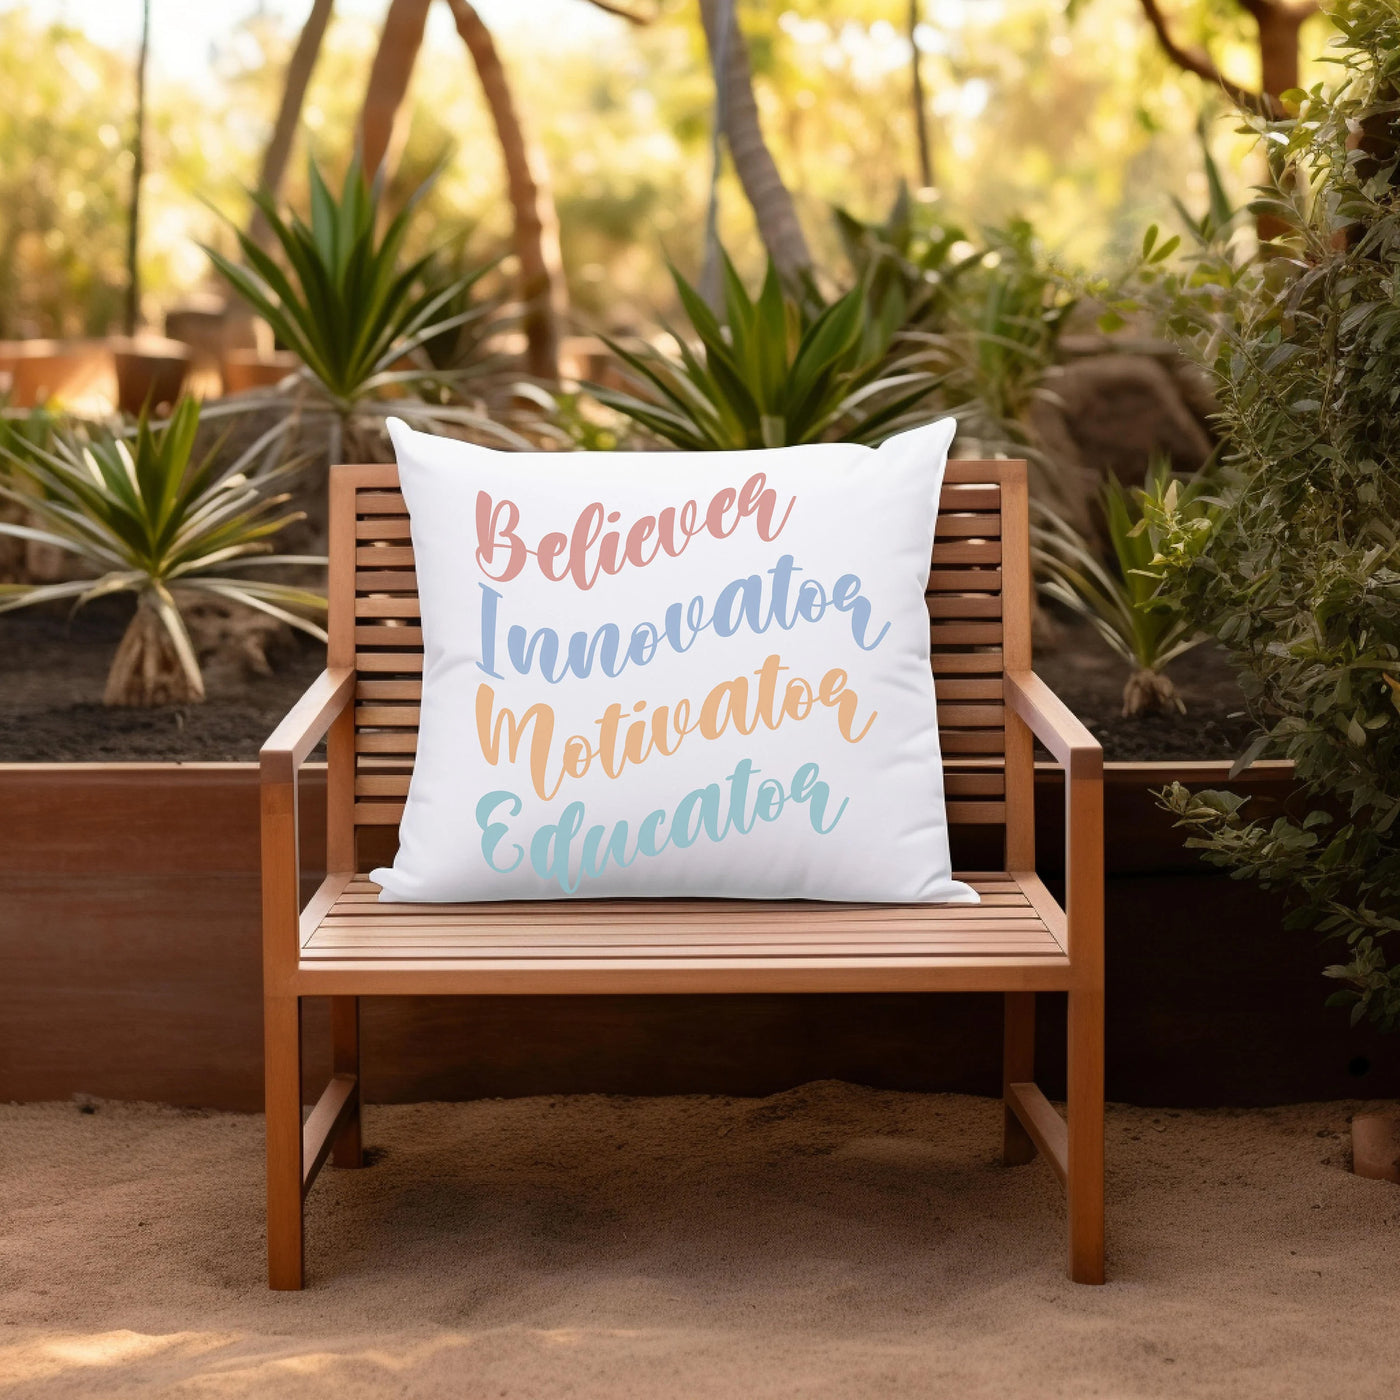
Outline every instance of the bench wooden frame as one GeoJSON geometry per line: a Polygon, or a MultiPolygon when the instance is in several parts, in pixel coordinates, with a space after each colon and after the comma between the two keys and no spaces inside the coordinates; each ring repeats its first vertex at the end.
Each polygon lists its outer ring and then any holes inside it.
{"type": "Polygon", "coordinates": [[[268,1251],[270,1287],[295,1290],[303,1283],[303,1199],[323,1164],[361,1165],[359,997],[384,994],[987,991],[1004,993],[1004,1161],[1015,1165],[1042,1154],[1068,1192],[1069,1276],[1084,1284],[1103,1281],[1103,902],[1101,750],[1096,740],[1031,670],[1031,590],[1025,465],[1003,461],[949,463],[929,583],[930,630],[950,824],[999,825],[1005,835],[1002,871],[966,877],[982,887],[979,907],[633,900],[451,906],[376,905],[364,852],[388,859],[413,764],[422,658],[411,542],[393,465],[340,466],[332,469],[328,665],[263,747],[261,754],[268,1251]],[[1066,769],[1066,899],[1062,909],[1034,874],[1033,737],[1066,769]],[[324,736],[328,763],[327,878],[301,908],[297,807],[298,769],[324,736]],[[1035,994],[1068,993],[1068,1122],[1034,1084],[1035,994]],[[330,998],[333,1077],[303,1124],[300,1004],[314,995],[330,998]]]}

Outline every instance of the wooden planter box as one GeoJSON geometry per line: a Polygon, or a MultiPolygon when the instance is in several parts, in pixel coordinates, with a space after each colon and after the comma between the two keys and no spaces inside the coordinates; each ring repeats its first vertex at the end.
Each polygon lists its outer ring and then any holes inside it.
{"type": "MultiPolygon", "coordinates": [[[[60,1099],[79,1094],[251,1111],[262,1103],[257,769],[253,764],[0,765],[0,809],[8,814],[8,854],[0,878],[0,1100],[60,1099]]],[[[797,996],[366,999],[365,1086],[371,1100],[392,1101],[571,1092],[765,1094],[815,1079],[834,1078],[904,1089],[999,1093],[1000,1002],[991,996],[797,996]]],[[[1206,787],[1225,783],[1224,764],[1106,765],[1108,1092],[1113,1099],[1167,1106],[1250,1104],[1400,1094],[1400,1045],[1323,1008],[1325,949],[1314,936],[1281,930],[1278,900],[1203,867],[1149,795],[1174,777],[1206,787]]],[[[1037,825],[1041,872],[1053,884],[1062,847],[1062,787],[1057,770],[1037,774],[1037,825]]],[[[1040,1029],[1043,1081],[1052,1091],[1063,1069],[1062,998],[1043,996],[1040,1029]]],[[[302,817],[305,864],[314,871],[322,859],[323,775],[308,771],[302,817]]],[[[1295,797],[1289,764],[1261,764],[1233,785],[1274,806],[1295,797]]],[[[307,1023],[308,1083],[324,1080],[325,1025],[313,1015],[307,1023]]],[[[954,832],[955,858],[966,868],[997,863],[968,830],[954,832]]]]}

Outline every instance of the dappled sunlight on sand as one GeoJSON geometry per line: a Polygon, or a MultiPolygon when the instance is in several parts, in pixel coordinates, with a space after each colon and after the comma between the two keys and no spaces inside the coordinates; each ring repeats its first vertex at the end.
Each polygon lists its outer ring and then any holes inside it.
{"type": "Polygon", "coordinates": [[[16,1343],[0,1346],[0,1387],[53,1379],[75,1369],[114,1368],[157,1357],[174,1355],[189,1360],[205,1356],[236,1341],[234,1334],[184,1332],[147,1335],[125,1329],[100,1333],[46,1335],[42,1333],[16,1343]]]}
{"type": "Polygon", "coordinates": [[[1392,1377],[1380,1363],[1393,1342],[1393,1299],[1400,1294],[1400,1190],[1347,1171],[1347,1103],[1219,1113],[1109,1108],[1109,1285],[1078,1289],[1064,1278],[1064,1198],[1044,1164],[999,1166],[1000,1103],[956,1096],[885,1093],[826,1082],[764,1099],[567,1097],[369,1108],[366,1125],[374,1166],[323,1175],[308,1198],[307,1290],[272,1294],[264,1285],[261,1119],[124,1104],[0,1106],[0,1400],[264,1400],[384,1400],[901,1400],[944,1394],[963,1400],[1178,1400],[1185,1395],[1304,1400],[1393,1400],[1392,1377]]]}

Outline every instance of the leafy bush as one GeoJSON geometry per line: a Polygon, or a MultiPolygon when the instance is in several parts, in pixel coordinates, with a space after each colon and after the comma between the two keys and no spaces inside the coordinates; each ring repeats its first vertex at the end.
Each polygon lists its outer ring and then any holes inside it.
{"type": "Polygon", "coordinates": [[[284,217],[266,192],[253,193],[285,258],[285,268],[242,230],[235,229],[244,265],[207,246],[207,255],[251,309],[268,322],[278,341],[301,359],[303,381],[331,417],[333,462],[358,449],[356,429],[392,414],[428,424],[458,424],[522,447],[529,445],[479,412],[441,402],[443,388],[459,387],[464,376],[459,335],[481,319],[481,309],[472,302],[471,289],[487,269],[453,269],[433,252],[404,263],[402,254],[413,212],[429,185],[420,186],[379,236],[379,185],[367,181],[357,157],[350,162],[338,199],[329,189],[314,162],[310,163],[311,215],[309,225],[294,213],[284,217]],[[427,391],[440,401],[428,404],[406,396],[427,391]]]}
{"type": "Polygon", "coordinates": [[[300,515],[277,513],[287,497],[269,490],[299,464],[270,465],[289,423],[270,429],[225,470],[217,467],[217,448],[196,462],[193,455],[200,411],[194,399],[180,402],[168,422],[154,427],[143,413],[130,439],[102,430],[58,429],[47,446],[29,428],[0,425],[1,496],[26,508],[45,528],[0,521],[0,534],[49,544],[82,560],[94,573],[80,580],[46,584],[0,584],[0,611],[71,597],[77,606],[118,591],[135,593],[138,607],[112,663],[104,699],[113,706],[198,702],[205,694],[199,664],[179,608],[198,593],[249,606],[324,640],[325,632],[309,618],[325,611],[325,598],[304,588],[240,575],[244,568],[271,565],[324,565],[324,558],[271,555],[268,540],[300,515]]]}
{"type": "Polygon", "coordinates": [[[1156,524],[1167,516],[1180,523],[1190,520],[1208,521],[1210,508],[1204,499],[1205,485],[1199,477],[1182,483],[1173,477],[1167,464],[1160,461],[1149,470],[1144,487],[1129,494],[1115,476],[1106,479],[1101,498],[1112,563],[1104,563],[1097,548],[1052,509],[1038,504],[1033,529],[1033,559],[1041,592],[1087,618],[1113,651],[1132,668],[1123,693],[1124,717],[1160,712],[1163,708],[1186,709],[1164,669],[1169,662],[1198,645],[1206,637],[1179,606],[1155,596],[1158,585],[1150,570],[1157,556],[1160,531],[1156,524]]]}
{"type": "Polygon", "coordinates": [[[1291,177],[1264,189],[1255,205],[1288,223],[1283,255],[1247,264],[1217,245],[1204,246],[1191,263],[1161,279],[1172,323],[1212,373],[1228,445],[1223,508],[1206,531],[1177,511],[1164,514],[1159,569],[1164,591],[1234,652],[1261,733],[1245,760],[1269,749],[1291,757],[1316,806],[1303,820],[1249,821],[1234,795],[1169,789],[1164,798],[1208,860],[1291,893],[1291,925],[1335,935],[1347,944],[1347,958],[1326,973],[1344,985],[1330,1000],[1387,1027],[1400,1026],[1400,966],[1388,963],[1384,942],[1400,925],[1400,397],[1400,12],[1384,0],[1346,0],[1335,12],[1342,73],[1335,85],[1284,95],[1298,115],[1258,129],[1280,152],[1291,177]]]}
{"type": "Polygon", "coordinates": [[[825,440],[876,442],[929,416],[919,411],[937,382],[926,366],[927,356],[896,346],[903,309],[893,298],[874,304],[863,285],[819,308],[786,292],[771,260],[758,298],[751,298],[727,256],[722,256],[724,301],[722,320],[678,272],[671,270],[693,336],[675,335],[678,351],[670,356],[644,343],[634,350],[610,340],[606,343],[635,376],[635,393],[590,385],[596,399],[660,438],[687,450],[724,450],[783,446],[825,440]]]}

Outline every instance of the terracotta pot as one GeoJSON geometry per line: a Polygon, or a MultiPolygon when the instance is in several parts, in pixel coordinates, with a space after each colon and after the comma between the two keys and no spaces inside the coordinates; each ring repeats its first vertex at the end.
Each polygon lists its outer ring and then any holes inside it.
{"type": "Polygon", "coordinates": [[[10,402],[15,407],[30,408],[58,399],[69,403],[82,395],[101,391],[101,381],[110,371],[105,347],[101,342],[34,339],[0,342],[0,371],[8,374],[10,402]]]}
{"type": "Polygon", "coordinates": [[[179,341],[151,335],[130,338],[113,338],[110,343],[115,365],[118,393],[118,405],[124,413],[136,414],[148,403],[152,411],[168,409],[181,395],[194,358],[191,348],[179,341]]]}
{"type": "Polygon", "coordinates": [[[1354,1174],[1371,1179],[1384,1180],[1400,1184],[1400,1109],[1373,1113],[1359,1114],[1352,1118],[1353,1165],[1354,1174]]]}
{"type": "Polygon", "coordinates": [[[296,370],[300,362],[294,354],[283,351],[265,355],[253,350],[230,350],[223,360],[223,387],[226,395],[276,386],[285,377],[296,370]]]}

